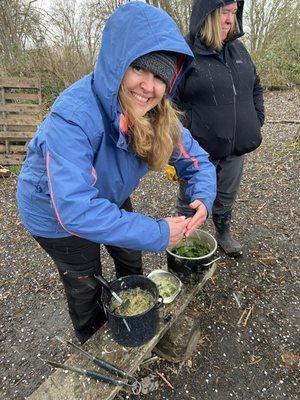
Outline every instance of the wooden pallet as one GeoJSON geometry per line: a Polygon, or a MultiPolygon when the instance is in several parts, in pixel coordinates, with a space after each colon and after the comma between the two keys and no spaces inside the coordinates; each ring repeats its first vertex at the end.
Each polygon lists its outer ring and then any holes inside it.
{"type": "Polygon", "coordinates": [[[20,165],[23,161],[26,153],[29,140],[33,137],[41,118],[41,104],[42,104],[40,79],[36,78],[12,77],[0,77],[0,88],[1,92],[0,105],[0,165],[20,165]]]}

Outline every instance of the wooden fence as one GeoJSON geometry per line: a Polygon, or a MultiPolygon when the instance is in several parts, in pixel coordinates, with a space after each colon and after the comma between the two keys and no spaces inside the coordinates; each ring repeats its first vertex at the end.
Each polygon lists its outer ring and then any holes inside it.
{"type": "Polygon", "coordinates": [[[1,92],[0,105],[0,165],[21,165],[26,154],[28,143],[33,136],[41,120],[40,116],[41,110],[41,87],[40,80],[36,78],[0,77],[0,88],[1,92]]]}

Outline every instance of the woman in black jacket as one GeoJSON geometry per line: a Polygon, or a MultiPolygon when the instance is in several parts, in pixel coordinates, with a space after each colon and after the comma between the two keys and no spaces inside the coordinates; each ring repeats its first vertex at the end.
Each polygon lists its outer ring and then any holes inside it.
{"type": "MultiPolygon", "coordinates": [[[[245,154],[257,148],[262,140],[260,131],[264,121],[263,91],[253,63],[249,54],[242,43],[237,39],[243,35],[242,20],[243,7],[244,1],[221,0],[194,0],[191,17],[189,34],[187,38],[189,44],[195,55],[195,60],[178,89],[175,101],[180,109],[184,111],[183,124],[190,129],[193,136],[210,155],[210,158],[216,166],[218,187],[217,196],[213,208],[213,219],[216,230],[216,237],[219,244],[227,254],[235,256],[241,254],[242,246],[231,237],[229,229],[233,205],[241,179],[245,154]]],[[[181,213],[188,214],[183,190],[185,183],[181,181],[178,199],[178,208],[181,213]]]]}

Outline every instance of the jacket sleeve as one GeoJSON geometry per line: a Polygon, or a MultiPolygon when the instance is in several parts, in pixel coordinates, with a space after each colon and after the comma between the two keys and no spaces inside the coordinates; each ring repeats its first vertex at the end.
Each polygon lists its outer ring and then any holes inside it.
{"type": "Polygon", "coordinates": [[[264,108],[263,89],[260,83],[260,78],[256,70],[256,68],[251,56],[245,46],[240,40],[236,40],[236,43],[238,47],[245,55],[248,61],[250,66],[252,66],[254,75],[253,94],[253,101],[256,112],[261,126],[263,126],[265,117],[264,108]]]}
{"type": "Polygon", "coordinates": [[[179,147],[173,154],[170,160],[170,164],[174,166],[180,179],[187,181],[185,196],[192,202],[197,199],[201,200],[205,205],[210,215],[212,208],[212,206],[216,196],[216,171],[214,165],[209,160],[209,155],[205,150],[201,148],[197,141],[193,139],[188,129],[182,128],[182,143],[179,147]]]}
{"type": "Polygon", "coordinates": [[[169,239],[169,227],[165,220],[155,220],[139,213],[127,212],[105,198],[99,198],[97,189],[94,185],[96,177],[96,173],[93,167],[94,152],[88,137],[79,125],[65,120],[57,114],[50,114],[46,132],[46,163],[51,201],[57,220],[63,228],[69,234],[85,238],[91,241],[132,249],[150,251],[161,251],[166,249],[169,239]]]}
{"type": "Polygon", "coordinates": [[[261,126],[263,126],[265,117],[264,107],[263,90],[263,89],[260,83],[260,79],[258,74],[257,73],[255,66],[254,65],[254,70],[255,78],[253,90],[253,99],[255,108],[260,122],[261,126]]]}

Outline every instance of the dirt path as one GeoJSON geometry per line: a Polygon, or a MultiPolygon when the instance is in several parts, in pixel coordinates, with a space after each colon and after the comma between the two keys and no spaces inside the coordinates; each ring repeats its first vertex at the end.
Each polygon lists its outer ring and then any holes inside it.
{"type": "MultiPolygon", "coordinates": [[[[196,354],[188,362],[178,365],[159,360],[146,366],[139,371],[139,379],[146,378],[148,385],[141,399],[196,400],[219,400],[298,399],[297,374],[300,359],[299,346],[299,186],[299,130],[296,138],[298,125],[266,124],[264,128],[264,142],[260,149],[248,156],[245,173],[236,208],[233,229],[236,235],[245,245],[244,256],[237,261],[223,256],[214,279],[206,286],[204,291],[195,301],[193,306],[203,332],[196,354]],[[163,373],[175,389],[168,387],[156,373],[163,373]]],[[[15,198],[15,177],[0,180],[0,253],[1,275],[0,279],[1,317],[1,385],[0,398],[7,400],[24,400],[52,371],[40,362],[36,355],[63,360],[68,353],[55,338],[57,334],[69,338],[73,337],[63,296],[63,290],[52,262],[38,247],[26,232],[18,219],[15,198]]],[[[149,174],[134,196],[137,211],[145,212],[154,217],[166,216],[173,211],[177,184],[167,182],[162,174],[149,174]],[[153,194],[153,184],[157,190],[153,194]]],[[[293,90],[286,92],[274,92],[266,95],[267,119],[299,119],[299,92],[293,90]]],[[[144,258],[146,273],[165,264],[165,254],[146,254],[144,258]]],[[[113,278],[112,261],[105,255],[106,278],[113,278]]],[[[206,228],[212,232],[211,222],[206,228]]]]}

